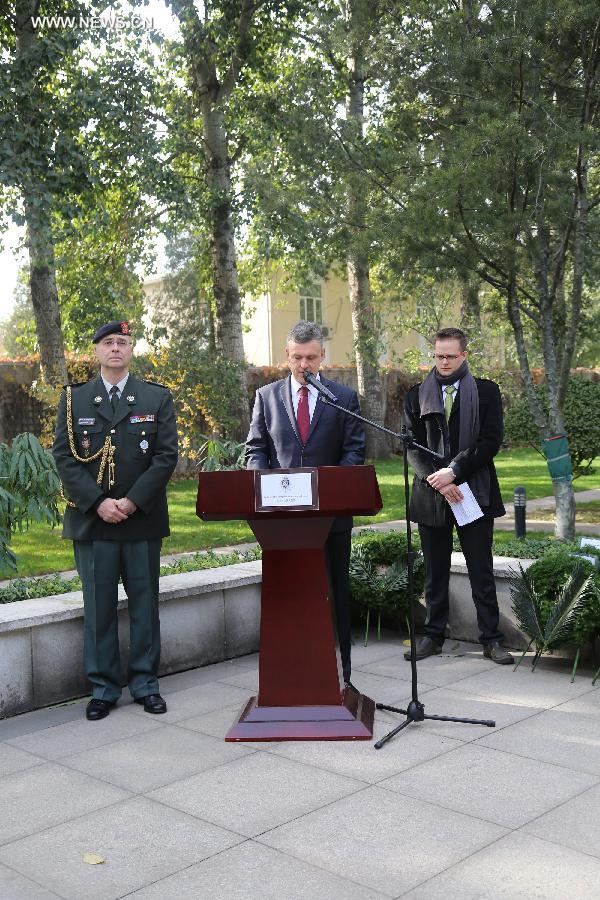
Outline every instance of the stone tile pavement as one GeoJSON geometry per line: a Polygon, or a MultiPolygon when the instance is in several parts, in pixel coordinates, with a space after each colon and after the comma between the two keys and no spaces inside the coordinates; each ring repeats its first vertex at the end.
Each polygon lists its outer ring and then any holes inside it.
{"type": "MultiPolygon", "coordinates": [[[[170,707],[166,716],[152,717],[125,698],[106,720],[89,724],[83,717],[86,699],[0,722],[0,899],[5,900],[114,900],[125,897],[152,900],[378,900],[385,898],[503,898],[594,898],[600,898],[600,687],[592,688],[590,672],[583,670],[572,685],[567,662],[548,658],[532,673],[526,661],[516,672],[483,660],[477,646],[447,642],[444,655],[419,664],[420,696],[429,713],[497,719],[496,729],[432,721],[411,726],[377,752],[369,742],[309,742],[225,744],[222,737],[257,682],[256,655],[164,678],[161,687],[170,707]],[[82,857],[92,852],[105,862],[89,866],[82,857]]],[[[410,670],[399,639],[390,635],[363,648],[358,640],[353,652],[355,685],[378,700],[402,706],[410,699],[410,670]]],[[[376,736],[382,736],[402,719],[381,711],[376,718],[376,736]]]]}

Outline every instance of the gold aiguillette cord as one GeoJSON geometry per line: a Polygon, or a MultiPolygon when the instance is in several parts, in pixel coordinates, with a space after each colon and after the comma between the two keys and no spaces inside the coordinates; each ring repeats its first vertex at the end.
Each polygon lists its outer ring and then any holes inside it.
{"type": "MultiPolygon", "coordinates": [[[[115,464],[113,458],[116,447],[112,444],[111,434],[107,436],[100,450],[92,456],[86,457],[81,457],[77,452],[74,438],[72,412],[72,387],[66,386],[66,407],[67,425],[70,449],[75,460],[81,463],[90,463],[100,458],[101,460],[98,475],[96,480],[98,485],[101,486],[107,464],[108,462],[108,487],[109,489],[115,484],[115,464]]],[[[76,504],[66,497],[62,483],[61,484],[61,496],[68,506],[76,509],[76,504]]]]}

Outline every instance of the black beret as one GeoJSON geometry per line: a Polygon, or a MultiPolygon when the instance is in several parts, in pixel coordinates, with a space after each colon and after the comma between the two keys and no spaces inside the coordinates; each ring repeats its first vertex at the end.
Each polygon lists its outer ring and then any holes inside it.
{"type": "Polygon", "coordinates": [[[127,336],[131,336],[131,332],[129,322],[125,321],[113,321],[99,327],[94,334],[92,338],[92,343],[98,343],[103,338],[112,334],[118,334],[127,336]]]}

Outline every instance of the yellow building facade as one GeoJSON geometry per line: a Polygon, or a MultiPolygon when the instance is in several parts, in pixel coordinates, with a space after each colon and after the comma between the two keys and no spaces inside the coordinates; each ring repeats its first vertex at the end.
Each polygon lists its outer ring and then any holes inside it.
{"type": "MultiPolygon", "coordinates": [[[[347,280],[332,268],[326,278],[313,278],[300,285],[298,290],[292,289],[289,274],[280,268],[269,275],[267,288],[257,296],[246,296],[243,301],[243,339],[246,358],[251,366],[274,366],[284,363],[287,334],[294,324],[302,319],[316,322],[322,329],[325,340],[325,365],[346,366],[354,363],[352,318],[347,280]]],[[[380,313],[380,366],[403,367],[403,355],[410,349],[410,365],[420,364],[431,365],[432,347],[425,337],[415,332],[409,321],[403,322],[403,306],[397,304],[380,313]]],[[[146,314],[144,318],[147,324],[160,321],[162,303],[168,287],[168,276],[153,276],[145,280],[146,314]]],[[[449,282],[450,301],[440,322],[441,327],[460,323],[460,292],[449,282]]],[[[500,365],[504,365],[504,351],[503,340],[491,337],[486,342],[486,356],[500,365]]]]}
{"type": "MultiPolygon", "coordinates": [[[[352,320],[347,281],[332,270],[326,278],[307,281],[297,291],[289,290],[286,273],[280,271],[272,274],[268,289],[257,298],[246,298],[244,305],[244,346],[248,362],[253,365],[276,365],[285,361],[285,348],[288,332],[296,322],[302,319],[316,322],[322,329],[325,340],[325,364],[344,366],[352,363],[354,358],[352,320]]],[[[382,322],[382,351],[379,362],[383,365],[396,361],[405,350],[422,344],[426,353],[426,343],[413,334],[394,338],[394,347],[387,346],[385,315],[382,322]]]]}

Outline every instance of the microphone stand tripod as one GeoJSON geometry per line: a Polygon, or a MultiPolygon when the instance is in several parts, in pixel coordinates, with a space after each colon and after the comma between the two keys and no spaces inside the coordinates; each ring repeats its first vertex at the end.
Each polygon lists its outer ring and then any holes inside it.
{"type": "Polygon", "coordinates": [[[376,422],[372,421],[353,411],[340,406],[322,392],[320,382],[315,378],[307,381],[319,390],[320,400],[327,405],[331,406],[374,428],[402,441],[407,551],[410,653],[412,684],[412,698],[405,710],[400,708],[376,702],[376,709],[391,711],[406,716],[405,720],[374,744],[375,749],[380,749],[400,732],[412,723],[430,720],[480,725],[488,727],[495,727],[496,721],[426,714],[424,704],[419,701],[418,691],[415,630],[414,563],[415,555],[412,549],[412,533],[409,515],[409,489],[407,448],[409,445],[436,459],[443,460],[444,456],[417,443],[404,431],[397,433],[376,422]]]}

